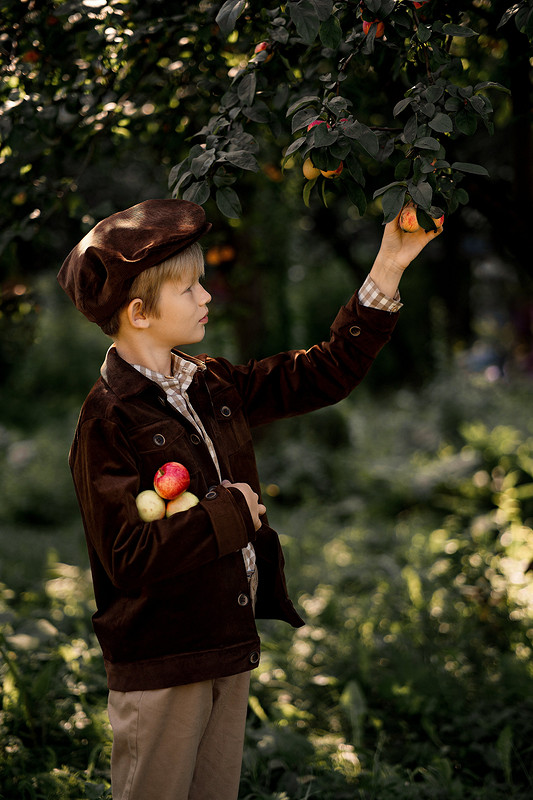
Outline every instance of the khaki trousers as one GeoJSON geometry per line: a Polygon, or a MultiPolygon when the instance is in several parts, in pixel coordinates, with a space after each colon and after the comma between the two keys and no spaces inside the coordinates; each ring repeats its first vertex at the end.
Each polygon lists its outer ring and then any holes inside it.
{"type": "MultiPolygon", "coordinates": [[[[122,692],[110,690],[108,704],[109,717],[113,731],[111,774],[113,800],[237,800],[239,788],[249,692],[250,671],[236,675],[157,690],[122,692]]],[[[256,570],[250,581],[250,593],[254,609],[258,582],[256,570]]]]}
{"type": "Polygon", "coordinates": [[[110,691],[108,709],[113,732],[111,771],[113,800],[237,800],[239,787],[249,689],[250,673],[246,672],[238,675],[158,690],[122,692],[110,691]]]}

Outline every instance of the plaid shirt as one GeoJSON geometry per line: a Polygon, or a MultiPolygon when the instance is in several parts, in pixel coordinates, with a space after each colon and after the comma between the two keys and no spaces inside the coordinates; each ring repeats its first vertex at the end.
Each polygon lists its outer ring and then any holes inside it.
{"type": "MultiPolygon", "coordinates": [[[[158,384],[165,391],[168,400],[175,409],[194,425],[207,447],[217,470],[220,482],[222,479],[217,456],[213,443],[189,400],[187,392],[199,364],[182,358],[174,353],[171,353],[171,376],[166,376],[138,364],[132,364],[141,374],[158,384]]],[[[397,292],[394,299],[389,298],[380,291],[372,279],[368,276],[359,291],[359,300],[363,305],[387,311],[394,312],[398,311],[402,305],[397,292]]],[[[250,577],[255,571],[256,556],[253,546],[250,542],[242,551],[247,573],[250,577]]]]}

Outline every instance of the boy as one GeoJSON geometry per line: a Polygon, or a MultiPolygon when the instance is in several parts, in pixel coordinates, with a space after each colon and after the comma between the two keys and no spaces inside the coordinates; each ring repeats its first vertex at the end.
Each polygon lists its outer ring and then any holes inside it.
{"type": "Polygon", "coordinates": [[[113,730],[112,781],[114,800],[236,800],[238,793],[250,673],[259,661],[260,645],[254,618],[279,618],[296,627],[304,623],[288,597],[283,570],[283,557],[277,535],[269,526],[261,499],[250,428],[279,418],[307,412],[341,400],[364,377],[376,355],[392,334],[400,305],[396,289],[404,268],[438,232],[402,233],[396,220],[385,227],[381,248],[363,288],[337,313],[328,342],[236,366],[221,358],[191,358],[175,348],[203,340],[211,297],[200,282],[204,264],[198,240],[211,228],[200,205],[178,200],[149,200],[101,221],[69,254],[57,278],[80,311],[113,338],[99,377],[81,411],[69,459],[87,538],[97,609],[92,621],[103,651],[109,686],[109,714],[113,730]],[[156,470],[168,461],[179,461],[190,471],[190,489],[200,500],[193,508],[154,522],[141,522],[134,499],[140,491],[151,488],[156,470]]]}

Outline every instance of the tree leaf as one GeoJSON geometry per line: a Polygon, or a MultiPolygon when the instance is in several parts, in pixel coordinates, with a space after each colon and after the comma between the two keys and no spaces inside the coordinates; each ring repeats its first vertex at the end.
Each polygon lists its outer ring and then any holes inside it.
{"type": "Polygon", "coordinates": [[[219,26],[222,33],[227,36],[234,29],[236,21],[243,11],[246,5],[246,0],[226,0],[216,16],[215,21],[219,26]]]}
{"type": "Polygon", "coordinates": [[[438,132],[449,133],[453,131],[453,124],[450,116],[444,113],[440,112],[435,115],[434,118],[429,121],[429,127],[438,132]]]}
{"type": "Polygon", "coordinates": [[[489,173],[485,167],[475,164],[464,162],[453,162],[450,168],[463,172],[485,176],[489,176],[489,173]]]}
{"type": "Polygon", "coordinates": [[[396,103],[393,109],[393,116],[397,116],[406,108],[410,105],[412,101],[411,98],[404,98],[396,103]]]}
{"type": "Polygon", "coordinates": [[[477,128],[477,119],[474,114],[472,114],[461,108],[457,113],[455,117],[455,124],[458,131],[466,135],[473,135],[477,128]]]}
{"type": "Polygon", "coordinates": [[[328,19],[331,15],[333,10],[333,0],[311,0],[313,6],[320,21],[323,22],[328,19]]]}
{"type": "Polygon", "coordinates": [[[383,194],[382,201],[382,205],[385,223],[392,221],[401,210],[404,203],[406,191],[406,187],[401,185],[395,185],[397,186],[392,186],[383,194]]]}
{"type": "Polygon", "coordinates": [[[222,160],[226,161],[235,166],[242,169],[256,172],[259,170],[259,166],[254,156],[248,150],[234,150],[222,154],[222,160]]]}
{"type": "Polygon", "coordinates": [[[347,180],[343,182],[346,189],[350,202],[357,207],[360,215],[363,216],[365,213],[367,205],[367,201],[366,196],[361,186],[353,180],[347,180]]]}
{"type": "Polygon", "coordinates": [[[429,183],[423,181],[417,184],[409,183],[409,193],[415,203],[425,210],[429,210],[432,202],[433,191],[429,183]]]}
{"type": "Polygon", "coordinates": [[[226,187],[219,188],[216,193],[216,204],[222,214],[229,218],[236,219],[241,218],[242,210],[239,198],[236,192],[229,186],[224,186],[226,187]]]}
{"type": "Polygon", "coordinates": [[[303,197],[304,203],[308,208],[310,204],[310,194],[318,178],[313,179],[308,181],[307,180],[304,186],[303,193],[303,197]]]}
{"type": "Polygon", "coordinates": [[[338,49],[342,40],[342,30],[341,25],[338,19],[335,15],[331,15],[330,17],[321,23],[319,31],[320,39],[324,47],[334,50],[338,49]]]}
{"type": "Polygon", "coordinates": [[[348,138],[354,139],[374,158],[376,158],[379,152],[379,141],[377,135],[369,128],[356,120],[354,122],[348,125],[344,126],[343,131],[348,138]]]}
{"type": "Polygon", "coordinates": [[[447,23],[442,26],[442,31],[447,35],[454,37],[467,37],[478,36],[477,32],[466,26],[458,25],[451,23],[447,23]]]}
{"type": "Polygon", "coordinates": [[[435,150],[439,150],[440,146],[439,141],[432,137],[422,137],[414,141],[414,146],[420,149],[435,150]]]}
{"type": "Polygon", "coordinates": [[[255,71],[252,71],[243,76],[243,77],[239,83],[237,90],[238,96],[243,105],[250,106],[253,104],[257,83],[257,77],[255,71]]]}
{"type": "Polygon", "coordinates": [[[195,178],[199,178],[207,173],[209,169],[216,159],[216,153],[215,149],[204,150],[199,156],[192,159],[191,164],[191,171],[195,178]]]}
{"type": "Polygon", "coordinates": [[[311,45],[315,40],[319,30],[320,22],[316,11],[310,0],[299,0],[299,2],[289,2],[288,5],[290,16],[296,28],[297,33],[306,44],[311,45]]]}
{"type": "Polygon", "coordinates": [[[286,117],[288,117],[295,113],[299,109],[313,104],[314,103],[320,103],[320,98],[316,95],[307,95],[301,98],[300,98],[291,104],[286,113],[286,117]]]}
{"type": "Polygon", "coordinates": [[[307,127],[307,126],[317,118],[317,114],[316,110],[310,107],[306,107],[301,109],[295,113],[292,122],[292,133],[307,127]]]}
{"type": "Polygon", "coordinates": [[[204,180],[200,181],[196,181],[183,192],[182,197],[183,199],[202,205],[209,199],[210,193],[210,186],[208,180],[204,180]]]}

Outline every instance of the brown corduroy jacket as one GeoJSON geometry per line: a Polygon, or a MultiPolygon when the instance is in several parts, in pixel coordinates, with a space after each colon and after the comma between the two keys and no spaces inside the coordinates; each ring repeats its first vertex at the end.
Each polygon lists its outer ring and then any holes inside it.
{"type": "MultiPolygon", "coordinates": [[[[304,624],[288,596],[280,540],[265,518],[261,528],[256,534],[244,496],[237,489],[221,487],[212,459],[194,427],[168,403],[164,391],[123,360],[113,348],[108,352],[105,381],[101,376],[83,404],[69,459],[87,538],[97,609],[92,621],[104,655],[109,688],[121,691],[161,688],[243,672],[257,665],[261,648],[254,617],[281,619],[296,627],[304,624]],[[167,461],[179,461],[189,469],[191,480],[190,490],[201,499],[197,507],[148,524],[139,519],[135,498],[140,491],[151,488],[156,470],[167,461]],[[241,550],[250,540],[256,549],[259,586],[255,617],[250,600],[247,576],[241,550]]],[[[307,350],[294,350],[236,367],[222,358],[201,357],[188,395],[216,448],[223,479],[248,483],[261,495],[250,429],[274,420],[314,410],[341,400],[362,380],[379,350],[388,340],[399,315],[360,306],[356,294],[339,312],[332,326],[330,340],[307,350]]]]}

